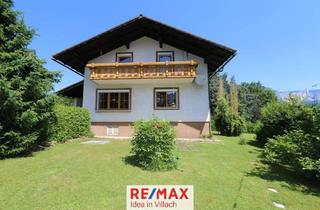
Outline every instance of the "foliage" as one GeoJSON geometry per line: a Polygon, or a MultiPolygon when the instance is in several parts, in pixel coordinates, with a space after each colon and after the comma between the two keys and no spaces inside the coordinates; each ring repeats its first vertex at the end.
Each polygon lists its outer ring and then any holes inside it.
{"type": "Polygon", "coordinates": [[[57,95],[55,97],[55,103],[58,104],[69,106],[73,106],[74,104],[73,98],[63,96],[57,95]]]}
{"type": "Polygon", "coordinates": [[[174,155],[175,143],[175,131],[169,121],[160,120],[155,117],[148,121],[138,120],[134,125],[134,136],[131,142],[132,146],[131,152],[134,154],[134,158],[137,164],[145,169],[150,170],[169,170],[177,168],[177,159],[174,155]]]}
{"type": "Polygon", "coordinates": [[[238,86],[239,90],[239,110],[241,114],[241,115],[245,117],[246,121],[251,122],[255,122],[260,119],[261,115],[261,108],[267,104],[268,103],[274,101],[278,100],[277,99],[275,92],[272,90],[263,86],[260,82],[252,82],[250,83],[242,83],[238,86]]]}
{"type": "Polygon", "coordinates": [[[245,122],[246,128],[245,132],[250,133],[256,133],[258,129],[259,127],[260,129],[260,126],[261,122],[259,121],[255,122],[255,123],[248,121],[245,122]]]}
{"type": "Polygon", "coordinates": [[[230,81],[230,99],[231,111],[234,113],[238,113],[239,106],[238,99],[238,89],[234,76],[233,76],[230,81]]]}
{"type": "Polygon", "coordinates": [[[244,129],[245,125],[244,126],[244,121],[240,115],[238,113],[232,112],[228,103],[225,98],[221,97],[219,97],[215,111],[214,120],[215,118],[215,126],[219,132],[223,135],[232,136],[237,136],[241,134],[244,129]]]}
{"type": "Polygon", "coordinates": [[[246,145],[247,143],[247,142],[246,138],[242,135],[240,137],[239,144],[242,145],[246,145]]]}
{"type": "Polygon", "coordinates": [[[280,135],[282,135],[287,132],[297,129],[306,129],[311,126],[312,113],[312,109],[301,102],[294,100],[293,101],[281,102],[279,101],[271,102],[262,108],[262,113],[260,123],[258,127],[256,132],[257,136],[257,140],[264,144],[266,143],[268,139],[280,135]]]}
{"type": "Polygon", "coordinates": [[[209,78],[209,94],[210,106],[211,112],[214,112],[215,108],[216,108],[219,95],[223,92],[224,97],[230,93],[230,87],[229,83],[227,79],[227,73],[221,74],[218,73],[213,76],[209,78]],[[223,87],[223,91],[222,89],[223,87]],[[220,94],[219,92],[220,90],[220,94]]]}
{"type": "MultiPolygon", "coordinates": [[[[288,121],[292,124],[286,129],[286,133],[276,136],[268,141],[265,147],[264,153],[266,160],[272,163],[291,167],[296,171],[302,173],[307,176],[311,176],[316,177],[320,180],[320,107],[310,107],[299,104],[301,111],[295,110],[298,114],[291,115],[292,116],[297,118],[293,119],[289,118],[288,121]]],[[[290,102],[284,103],[283,106],[290,105],[291,109],[297,109],[297,106],[292,106],[298,102],[295,101],[294,103],[290,102]]],[[[286,114],[290,115],[292,110],[291,112],[286,114]]]]}
{"type": "Polygon", "coordinates": [[[43,66],[44,62],[38,58],[33,51],[28,49],[27,46],[31,41],[35,31],[26,26],[21,17],[19,12],[12,10],[13,4],[11,0],[0,1],[0,96],[0,158],[15,156],[29,152],[37,145],[46,140],[48,136],[48,124],[53,112],[54,98],[48,94],[52,89],[53,82],[57,82],[58,76],[57,72],[49,72],[43,66]]]}
{"type": "Polygon", "coordinates": [[[229,110],[228,104],[225,98],[221,97],[220,97],[217,102],[217,106],[216,106],[214,118],[215,120],[215,126],[219,132],[223,135],[227,133],[229,110]]]}
{"type": "Polygon", "coordinates": [[[265,159],[272,163],[291,167],[296,171],[304,174],[309,177],[317,177],[320,181],[320,152],[319,154],[320,146],[320,141],[319,134],[315,135],[307,133],[301,130],[295,130],[281,136],[278,136],[273,139],[270,139],[266,145],[264,152],[265,159]]]}
{"type": "Polygon", "coordinates": [[[71,139],[82,137],[87,137],[92,136],[90,129],[90,114],[88,110],[84,108],[72,106],[56,105],[54,111],[55,115],[55,119],[50,124],[51,137],[50,140],[61,142],[65,142],[66,140],[71,139]]]}
{"type": "Polygon", "coordinates": [[[217,74],[210,78],[209,82],[210,104],[210,109],[213,114],[214,118],[214,123],[212,123],[213,127],[221,130],[221,133],[227,134],[226,130],[235,130],[237,134],[240,129],[244,129],[244,127],[247,127],[247,132],[255,132],[259,126],[259,123],[257,123],[261,116],[261,107],[265,106],[269,102],[277,101],[277,98],[273,90],[262,86],[260,82],[242,83],[238,86],[233,76],[229,82],[227,78],[227,74],[217,74]],[[221,114],[223,110],[229,109],[228,106],[228,101],[230,101],[230,109],[233,114],[221,114]],[[218,102],[220,97],[223,97],[227,103],[226,105],[222,104],[225,102],[218,102]],[[229,125],[230,128],[223,126],[229,125]],[[220,107],[217,109],[218,103],[220,107]],[[220,111],[221,111],[217,114],[216,111],[220,111]],[[220,125],[216,125],[217,122],[220,125]]]}

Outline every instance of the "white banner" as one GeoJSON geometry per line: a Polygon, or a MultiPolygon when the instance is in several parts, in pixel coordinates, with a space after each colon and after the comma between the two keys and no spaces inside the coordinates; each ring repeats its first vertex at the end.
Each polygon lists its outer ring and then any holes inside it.
{"type": "Polygon", "coordinates": [[[127,210],[166,210],[170,209],[171,210],[194,210],[193,189],[193,185],[127,185],[127,210]]]}

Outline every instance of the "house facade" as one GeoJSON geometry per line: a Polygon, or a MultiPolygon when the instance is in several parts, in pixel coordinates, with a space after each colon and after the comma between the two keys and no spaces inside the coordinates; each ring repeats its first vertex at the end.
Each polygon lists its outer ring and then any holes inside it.
{"type": "Polygon", "coordinates": [[[190,34],[143,16],[140,16],[59,53],[54,55],[54,59],[84,77],[83,81],[58,91],[59,94],[75,98],[75,104],[86,108],[91,112],[92,130],[96,136],[112,136],[127,137],[133,134],[132,124],[139,119],[149,119],[153,116],[169,120],[175,126],[177,137],[186,138],[200,138],[208,135],[210,131],[210,117],[208,78],[222,68],[235,54],[235,50],[226,47],[190,34]]]}

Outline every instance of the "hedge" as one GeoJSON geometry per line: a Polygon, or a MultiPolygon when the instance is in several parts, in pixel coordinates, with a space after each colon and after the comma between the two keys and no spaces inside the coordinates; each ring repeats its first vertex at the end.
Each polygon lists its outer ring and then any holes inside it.
{"type": "Polygon", "coordinates": [[[87,109],[73,106],[56,105],[54,110],[55,116],[54,121],[50,124],[51,129],[51,133],[50,140],[60,142],[64,142],[67,140],[82,137],[88,137],[92,135],[90,128],[90,114],[87,109]]]}

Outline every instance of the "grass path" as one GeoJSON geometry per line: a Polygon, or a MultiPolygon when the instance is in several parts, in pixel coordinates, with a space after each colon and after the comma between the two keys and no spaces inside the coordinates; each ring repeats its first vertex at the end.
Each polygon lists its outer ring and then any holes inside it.
{"type": "Polygon", "coordinates": [[[306,187],[308,183],[302,184],[300,180],[291,173],[277,169],[270,169],[258,162],[259,148],[252,146],[252,135],[245,135],[248,145],[240,145],[238,137],[230,137],[216,136],[222,142],[221,144],[199,143],[190,143],[190,145],[181,147],[178,151],[180,157],[179,170],[168,172],[148,172],[124,163],[123,159],[129,152],[130,146],[128,141],[113,141],[109,144],[101,145],[84,145],[77,143],[69,143],[54,146],[45,151],[37,152],[31,157],[0,160],[0,209],[93,209],[113,209],[118,210],[125,209],[126,184],[194,184],[196,210],[227,209],[276,209],[272,203],[274,201],[285,204],[287,209],[308,210],[317,210],[320,206],[320,191],[315,188],[306,187]],[[277,189],[279,193],[273,193],[266,189],[270,187],[277,189]]]}

